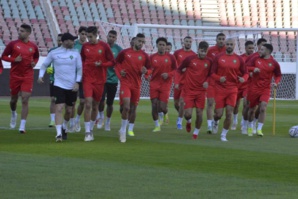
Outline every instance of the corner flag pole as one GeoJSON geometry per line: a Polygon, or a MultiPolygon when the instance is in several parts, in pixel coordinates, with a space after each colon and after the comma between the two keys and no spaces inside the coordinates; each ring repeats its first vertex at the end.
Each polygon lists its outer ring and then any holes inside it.
{"type": "Polygon", "coordinates": [[[275,135],[275,131],[276,121],[276,89],[274,86],[274,91],[273,96],[274,94],[273,105],[273,118],[272,123],[273,121],[273,127],[272,134],[275,135]]]}

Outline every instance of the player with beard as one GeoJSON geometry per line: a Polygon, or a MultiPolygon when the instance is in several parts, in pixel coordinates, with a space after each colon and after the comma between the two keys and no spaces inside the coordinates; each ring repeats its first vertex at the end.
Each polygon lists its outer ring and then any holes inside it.
{"type": "MultiPolygon", "coordinates": [[[[178,116],[176,125],[178,130],[182,130],[182,122],[184,114],[184,102],[182,97],[181,99],[181,92],[183,88],[184,83],[184,79],[183,78],[179,78],[179,84],[176,84],[174,90],[174,102],[175,108],[178,112],[178,116]]],[[[190,36],[186,36],[183,41],[183,48],[179,49],[174,52],[174,56],[176,59],[178,67],[179,67],[184,60],[189,56],[193,55],[197,55],[196,54],[195,52],[191,50],[192,43],[192,39],[190,36]]],[[[188,122],[187,120],[189,126],[191,124],[191,120],[190,120],[188,122]]],[[[175,75],[179,76],[179,74],[174,75],[177,76],[175,75]]],[[[177,83],[178,83],[176,80],[174,81],[177,83]]]]}
{"type": "Polygon", "coordinates": [[[270,97],[271,87],[277,88],[282,76],[280,66],[276,60],[271,56],[273,50],[273,46],[270,44],[264,44],[260,49],[259,53],[259,57],[252,58],[252,59],[247,65],[248,68],[253,70],[252,80],[249,87],[247,100],[249,101],[249,108],[248,117],[249,123],[247,132],[248,136],[253,136],[253,121],[255,114],[256,107],[259,106],[260,113],[258,118],[257,135],[259,136],[263,136],[262,129],[265,120],[267,105],[269,101],[270,97]],[[274,78],[274,82],[272,84],[272,78],[274,78]]]}
{"type": "Polygon", "coordinates": [[[223,129],[221,135],[221,141],[227,141],[226,136],[230,127],[232,118],[233,110],[236,103],[237,95],[239,84],[244,82],[247,80],[248,76],[247,70],[241,57],[234,53],[235,43],[234,39],[228,38],[225,43],[226,47],[226,52],[219,54],[214,60],[212,66],[212,77],[215,81],[215,105],[216,103],[215,111],[213,129],[213,133],[216,134],[218,130],[218,122],[223,115],[224,110],[225,108],[226,117],[224,121],[223,129]]]}

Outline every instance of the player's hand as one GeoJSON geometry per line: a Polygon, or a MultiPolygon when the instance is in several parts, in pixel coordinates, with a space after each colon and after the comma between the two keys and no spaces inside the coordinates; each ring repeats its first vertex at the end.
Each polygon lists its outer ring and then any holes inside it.
{"type": "Polygon", "coordinates": [[[226,77],[225,76],[221,76],[223,77],[220,77],[220,82],[223,83],[226,81],[226,77]]]}
{"type": "Polygon", "coordinates": [[[207,89],[209,84],[207,83],[209,82],[204,82],[203,84],[203,88],[207,89]]]}
{"type": "Polygon", "coordinates": [[[242,77],[238,76],[238,80],[241,84],[242,83],[246,80],[242,77]]]}
{"type": "Polygon", "coordinates": [[[175,84],[174,88],[177,89],[179,89],[179,84],[175,84]]]}
{"type": "Polygon", "coordinates": [[[73,92],[77,92],[79,89],[79,84],[77,83],[75,83],[72,90],[73,92]]]}
{"type": "Polygon", "coordinates": [[[33,60],[31,63],[31,67],[33,68],[37,65],[36,64],[33,60]]]}
{"type": "Polygon", "coordinates": [[[161,74],[161,77],[165,80],[169,77],[168,73],[165,73],[161,74]]]}
{"type": "Polygon", "coordinates": [[[260,71],[260,69],[259,68],[255,68],[253,72],[255,73],[259,73],[260,71]]]}
{"type": "Polygon", "coordinates": [[[98,67],[100,66],[102,62],[101,61],[97,61],[96,63],[95,61],[95,66],[98,67]]]}
{"type": "Polygon", "coordinates": [[[43,78],[41,77],[40,78],[39,77],[37,81],[39,84],[44,83],[43,78]]]}
{"type": "Polygon", "coordinates": [[[123,77],[127,76],[126,75],[126,73],[124,69],[120,71],[120,75],[123,77]]]}
{"type": "Polygon", "coordinates": [[[147,75],[149,76],[145,76],[145,80],[149,82],[150,82],[151,78],[151,75],[147,75]]]}
{"type": "Polygon", "coordinates": [[[54,70],[53,72],[53,67],[47,67],[46,72],[48,74],[53,74],[54,70]]]}
{"type": "Polygon", "coordinates": [[[147,73],[147,69],[144,65],[141,70],[142,75],[143,74],[146,74],[147,73]]]}
{"type": "Polygon", "coordinates": [[[21,62],[22,61],[22,57],[21,54],[17,56],[14,61],[17,62],[21,62]]]}
{"type": "Polygon", "coordinates": [[[277,85],[274,81],[272,84],[271,82],[272,87],[274,87],[276,89],[278,87],[278,83],[277,85]]]}

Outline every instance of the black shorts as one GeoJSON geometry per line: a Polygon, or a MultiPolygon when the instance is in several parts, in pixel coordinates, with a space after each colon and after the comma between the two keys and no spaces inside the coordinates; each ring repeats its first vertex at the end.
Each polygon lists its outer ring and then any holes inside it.
{"type": "Polygon", "coordinates": [[[54,82],[52,81],[51,80],[49,85],[50,91],[50,97],[54,97],[55,96],[54,93],[54,82]]]}
{"type": "Polygon", "coordinates": [[[117,90],[118,83],[105,83],[104,91],[102,97],[101,102],[103,102],[107,96],[107,100],[106,104],[109,106],[113,105],[114,100],[117,90]]]}
{"type": "Polygon", "coordinates": [[[84,95],[82,82],[79,82],[79,89],[78,93],[79,95],[79,99],[84,99],[84,95]]]}
{"type": "Polygon", "coordinates": [[[73,90],[68,90],[55,86],[54,87],[54,92],[56,100],[55,99],[55,104],[60,104],[64,103],[68,106],[74,106],[75,103],[77,98],[77,92],[71,91],[73,90]]]}

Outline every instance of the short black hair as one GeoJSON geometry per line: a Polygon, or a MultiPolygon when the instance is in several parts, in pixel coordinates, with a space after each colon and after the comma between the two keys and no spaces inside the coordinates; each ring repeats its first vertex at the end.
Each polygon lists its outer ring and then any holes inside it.
{"type": "Polygon", "coordinates": [[[130,41],[134,41],[132,40],[136,39],[136,37],[132,37],[130,41]]]}
{"type": "Polygon", "coordinates": [[[156,40],[156,44],[157,44],[161,41],[165,42],[167,44],[168,43],[166,38],[162,37],[160,37],[156,40]]]}
{"type": "Polygon", "coordinates": [[[92,33],[93,35],[97,35],[98,33],[98,28],[95,26],[89,26],[86,30],[87,33],[92,33]]]}
{"type": "Polygon", "coordinates": [[[267,42],[267,40],[263,38],[261,38],[257,40],[257,45],[259,45],[264,42],[267,42]]]}
{"type": "Polygon", "coordinates": [[[23,23],[20,27],[24,29],[28,32],[31,33],[32,31],[32,29],[30,25],[24,23],[24,25],[23,23]]]}
{"type": "Polygon", "coordinates": [[[253,41],[249,41],[251,40],[245,42],[245,47],[247,47],[249,45],[253,45],[254,44],[253,41]]]}
{"type": "Polygon", "coordinates": [[[63,35],[63,33],[61,33],[56,36],[58,37],[62,37],[63,35]]]}
{"type": "Polygon", "coordinates": [[[198,48],[201,49],[207,50],[209,48],[209,44],[205,41],[201,41],[199,44],[198,48]]]}
{"type": "Polygon", "coordinates": [[[227,36],[223,33],[218,33],[216,37],[217,40],[218,38],[218,37],[222,36],[226,37],[227,36]]]}
{"type": "Polygon", "coordinates": [[[117,36],[117,32],[115,30],[111,30],[107,33],[110,34],[112,34],[117,36]]]}
{"type": "Polygon", "coordinates": [[[187,36],[182,40],[189,39],[193,39],[191,38],[193,37],[187,36]]]}
{"type": "Polygon", "coordinates": [[[141,38],[145,38],[145,35],[142,33],[138,33],[136,36],[136,37],[141,38]]]}
{"type": "Polygon", "coordinates": [[[80,26],[79,30],[77,31],[80,33],[84,31],[87,32],[87,27],[85,26],[80,26]]]}
{"type": "Polygon", "coordinates": [[[270,55],[271,54],[273,50],[273,46],[270,44],[267,43],[262,45],[263,46],[269,50],[270,51],[270,55]]]}
{"type": "Polygon", "coordinates": [[[167,42],[167,46],[172,46],[172,43],[171,42],[167,42]]]}

